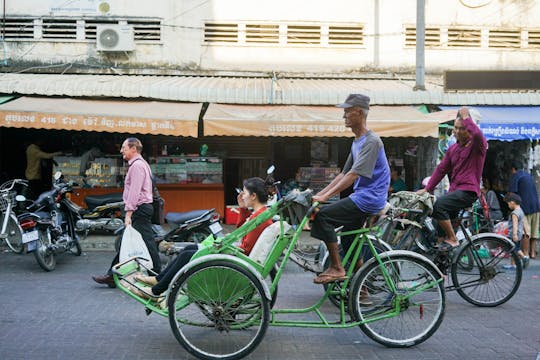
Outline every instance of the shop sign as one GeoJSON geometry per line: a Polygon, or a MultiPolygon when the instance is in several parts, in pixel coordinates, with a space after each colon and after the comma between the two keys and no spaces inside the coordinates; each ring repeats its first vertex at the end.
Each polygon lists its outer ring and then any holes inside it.
{"type": "Polygon", "coordinates": [[[185,121],[165,119],[157,119],[95,115],[59,114],[9,111],[0,111],[0,126],[20,128],[38,128],[49,129],[97,131],[100,132],[128,132],[148,134],[173,135],[190,136],[197,137],[197,127],[193,125],[193,121],[185,121]]]}
{"type": "Polygon", "coordinates": [[[480,123],[480,127],[487,140],[500,140],[504,141],[521,140],[527,140],[540,139],[540,124],[529,124],[495,123],[488,124],[484,123],[480,123]]]}

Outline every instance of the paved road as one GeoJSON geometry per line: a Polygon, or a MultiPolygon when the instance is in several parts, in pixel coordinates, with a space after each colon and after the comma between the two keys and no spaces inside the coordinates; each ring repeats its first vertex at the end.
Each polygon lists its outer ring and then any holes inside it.
{"type": "MultiPolygon", "coordinates": [[[[100,286],[92,282],[90,275],[104,272],[113,256],[113,252],[89,251],[78,257],[66,254],[59,258],[56,270],[49,273],[40,270],[32,255],[16,255],[6,252],[0,252],[0,300],[3,309],[0,314],[0,359],[193,359],[175,340],[166,318],[154,314],[146,316],[143,307],[118,290],[100,286]]],[[[390,349],[373,342],[358,329],[336,330],[281,328],[270,327],[262,343],[248,359],[505,359],[540,359],[540,260],[536,260],[526,272],[520,290],[511,301],[497,308],[479,308],[465,302],[454,292],[447,294],[447,312],[441,327],[429,340],[415,347],[407,349],[390,349]]],[[[314,302],[321,293],[320,287],[311,283],[312,276],[290,263],[281,284],[277,307],[304,307],[314,302]]],[[[329,304],[324,309],[333,313],[336,309],[329,304]]]]}

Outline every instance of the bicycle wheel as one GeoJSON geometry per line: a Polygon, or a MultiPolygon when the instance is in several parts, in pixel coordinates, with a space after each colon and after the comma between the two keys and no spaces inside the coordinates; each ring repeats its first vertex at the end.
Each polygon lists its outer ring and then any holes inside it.
{"type": "Polygon", "coordinates": [[[389,347],[408,347],[416,345],[428,339],[438,328],[443,320],[445,309],[445,294],[443,281],[439,281],[441,276],[434,266],[426,260],[418,257],[406,254],[394,254],[388,255],[382,254],[382,267],[377,261],[373,262],[362,268],[352,281],[349,302],[349,308],[354,319],[363,322],[360,327],[365,334],[375,341],[389,347]],[[397,290],[393,291],[383,276],[383,267],[387,271],[397,290]],[[426,286],[427,288],[416,294],[415,291],[426,286]]]}
{"type": "Polygon", "coordinates": [[[7,223],[6,232],[7,236],[5,239],[8,246],[12,251],[18,254],[22,253],[24,249],[24,245],[22,241],[22,230],[15,217],[14,216],[10,216],[7,223]]]}
{"type": "Polygon", "coordinates": [[[522,276],[522,264],[517,254],[511,250],[511,244],[498,237],[483,234],[478,237],[473,238],[471,242],[460,249],[456,259],[452,264],[451,271],[453,284],[461,297],[472,304],[484,307],[491,307],[499,305],[509,300],[519,288],[522,276]],[[472,266],[467,268],[461,265],[460,258],[470,256],[473,252],[479,257],[480,264],[473,260],[472,266]],[[511,261],[516,265],[515,269],[506,270],[503,265],[510,265],[511,261]]]}
{"type": "Polygon", "coordinates": [[[265,334],[269,321],[269,302],[265,296],[263,287],[259,280],[249,271],[237,264],[222,260],[216,260],[202,263],[190,269],[176,280],[171,289],[168,300],[169,317],[170,325],[177,340],[188,352],[201,359],[239,359],[250,353],[258,346],[265,334]]]}
{"type": "MultiPolygon", "coordinates": [[[[378,254],[380,254],[386,251],[393,250],[388,244],[381,240],[376,238],[372,238],[371,240],[378,254]]],[[[332,304],[339,308],[340,304],[341,295],[335,295],[331,294],[328,298],[332,304]]],[[[323,284],[324,290],[325,292],[329,286],[333,286],[335,291],[339,292],[342,285],[342,283],[338,282],[333,282],[335,283],[323,284]]],[[[323,272],[330,266],[330,256],[325,256],[323,266],[323,272]]],[[[350,281],[345,291],[344,297],[345,301],[349,298],[350,288],[350,281]]],[[[346,301],[345,308],[347,311],[348,305],[346,301]]]]}

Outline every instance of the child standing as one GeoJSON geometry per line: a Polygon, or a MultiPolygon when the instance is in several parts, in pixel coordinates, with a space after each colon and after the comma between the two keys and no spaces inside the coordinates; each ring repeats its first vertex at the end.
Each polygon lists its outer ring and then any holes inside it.
{"type": "MultiPolygon", "coordinates": [[[[525,215],[520,205],[521,203],[521,197],[514,193],[507,193],[504,200],[508,205],[511,212],[508,221],[508,236],[516,243],[514,251],[516,251],[520,259],[522,260],[523,268],[527,268],[529,264],[529,257],[524,255],[523,251],[521,249],[521,240],[523,235],[527,233],[526,228],[527,224],[525,220],[525,215]]],[[[513,264],[502,266],[506,269],[515,269],[517,265],[513,264]]]]}

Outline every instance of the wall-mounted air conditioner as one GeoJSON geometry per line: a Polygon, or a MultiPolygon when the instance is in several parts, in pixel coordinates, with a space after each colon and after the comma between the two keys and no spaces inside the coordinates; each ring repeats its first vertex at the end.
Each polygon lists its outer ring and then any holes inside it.
{"type": "Polygon", "coordinates": [[[109,24],[107,25],[97,25],[96,30],[97,51],[131,51],[135,50],[134,35],[134,31],[132,26],[128,25],[109,24]]]}

